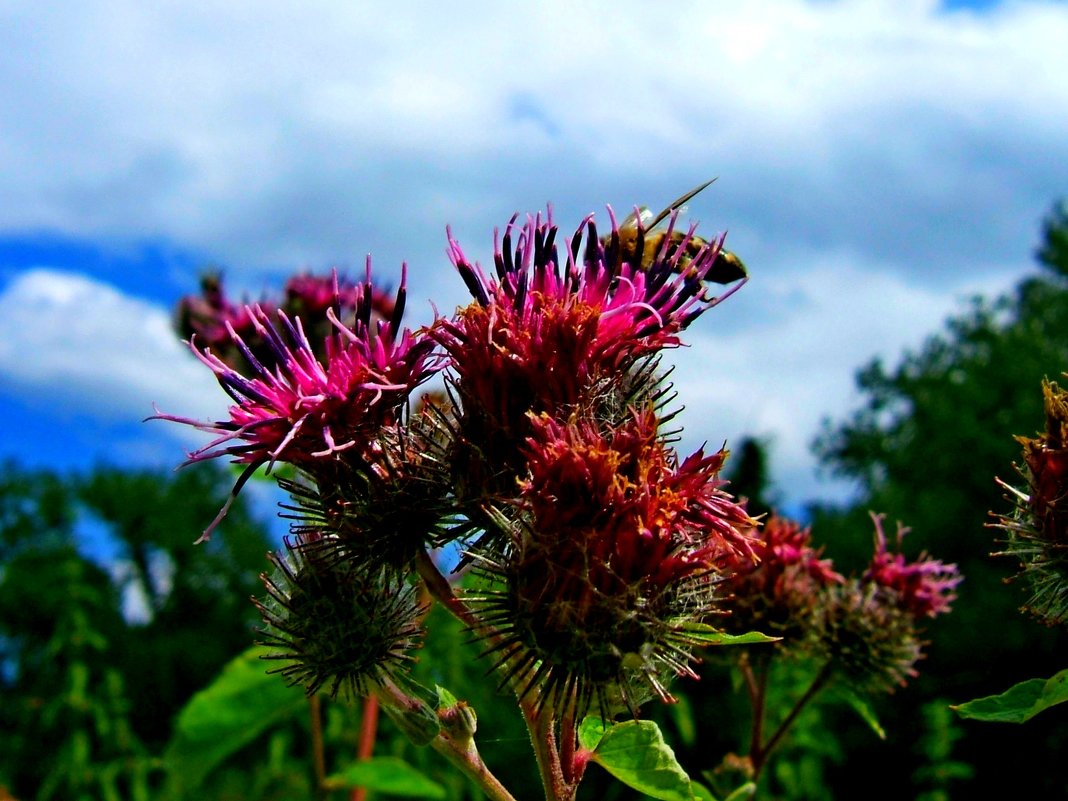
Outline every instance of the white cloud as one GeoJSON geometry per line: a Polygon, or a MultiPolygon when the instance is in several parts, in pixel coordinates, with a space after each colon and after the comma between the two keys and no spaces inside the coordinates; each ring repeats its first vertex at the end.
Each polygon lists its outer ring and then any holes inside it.
{"type": "Polygon", "coordinates": [[[622,205],[669,197],[713,173],[723,177],[705,209],[716,209],[716,223],[754,231],[764,240],[876,248],[885,259],[905,237],[929,276],[1032,234],[1035,220],[1063,184],[1068,120],[1068,9],[1051,3],[1010,3],[984,14],[942,13],[934,2],[813,3],[771,0],[742,4],[684,3],[650,20],[648,3],[620,2],[606,9],[553,2],[521,9],[503,4],[303,4],[159,4],[98,0],[58,11],[39,3],[8,4],[2,29],[0,162],[10,200],[0,206],[0,228],[51,227],[88,235],[165,236],[242,265],[324,263],[374,250],[386,261],[438,259],[443,223],[475,220],[481,230],[552,198],[574,218],[610,200],[622,205]]]}
{"type": "Polygon", "coordinates": [[[203,419],[226,415],[225,397],[209,371],[195,360],[174,334],[168,313],[157,306],[122,293],[116,288],[76,274],[41,268],[21,273],[0,293],[0,374],[8,387],[18,387],[25,397],[39,397],[42,412],[64,411],[67,416],[87,414],[109,422],[137,420],[152,414],[154,402],[167,412],[203,419]]]}
{"type": "Polygon", "coordinates": [[[785,502],[793,504],[815,498],[844,500],[851,491],[851,485],[841,480],[817,480],[816,460],[809,448],[824,418],[841,421],[858,402],[853,373],[877,356],[893,368],[904,349],[918,349],[926,336],[938,332],[947,316],[965,311],[965,299],[978,293],[992,296],[1010,288],[995,281],[971,282],[957,298],[910,285],[894,275],[848,261],[828,264],[799,278],[754,280],[739,293],[705,314],[690,330],[686,338],[691,347],[674,352],[671,361],[677,366],[673,379],[685,410],[680,419],[686,428],[682,449],[691,450],[706,440],[711,448],[751,435],[767,439],[771,447],[772,479],[785,502]],[[734,319],[762,308],[774,310],[747,325],[731,326],[734,319]],[[747,293],[760,293],[757,298],[742,298],[747,293]]]}
{"type": "MultiPolygon", "coordinates": [[[[680,390],[701,439],[735,438],[748,431],[774,434],[780,473],[795,487],[813,487],[807,446],[820,415],[841,413],[852,400],[852,372],[878,350],[891,356],[932,329],[970,287],[1007,285],[1027,268],[1041,215],[1068,184],[1068,7],[1054,2],[1005,2],[983,12],[942,11],[934,0],[683,2],[664,12],[632,0],[601,6],[553,1],[523,7],[496,3],[228,3],[93,0],[60,8],[37,2],[5,3],[0,12],[0,234],[42,230],[112,242],[163,240],[222,262],[232,287],[260,292],[268,272],[336,264],[358,268],[369,250],[383,276],[395,280],[401,259],[410,262],[411,313],[423,322],[431,298],[445,314],[465,298],[443,255],[447,221],[471,255],[488,261],[492,227],[552,200],[565,232],[602,204],[663,203],[713,174],[721,180],[690,205],[705,232],[724,227],[755,275],[753,283],[699,326],[699,345],[680,355],[680,390]]],[[[108,415],[142,415],[151,399],[174,412],[205,417],[210,375],[173,349],[164,311],[84,279],[38,271],[17,277],[0,300],[0,369],[8,379],[108,415]]]]}

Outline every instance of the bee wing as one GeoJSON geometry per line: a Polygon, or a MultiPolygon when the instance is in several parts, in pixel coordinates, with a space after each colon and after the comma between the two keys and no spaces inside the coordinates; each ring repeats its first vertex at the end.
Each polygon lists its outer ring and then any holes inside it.
{"type": "Polygon", "coordinates": [[[713,263],[704,275],[704,280],[722,284],[728,284],[747,277],[748,271],[744,263],[732,252],[725,250],[720,250],[713,263]]]}
{"type": "Polygon", "coordinates": [[[713,178],[696,187],[685,193],[674,201],[653,218],[648,220],[643,216],[643,225],[647,230],[657,225],[665,219],[674,211],[680,209],[691,199],[702,191],[717,179],[713,178]]]}
{"type": "Polygon", "coordinates": [[[646,207],[642,206],[637,208],[626,217],[619,225],[619,229],[632,228],[637,228],[640,223],[643,230],[647,230],[650,227],[649,222],[653,216],[652,212],[646,207]]]}

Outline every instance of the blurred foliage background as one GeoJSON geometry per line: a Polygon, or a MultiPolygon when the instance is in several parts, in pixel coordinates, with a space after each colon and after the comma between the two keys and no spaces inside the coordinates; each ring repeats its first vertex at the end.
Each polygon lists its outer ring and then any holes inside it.
{"type": "MultiPolygon", "coordinates": [[[[792,799],[1062,797],[1068,792],[1068,719],[1057,708],[1022,726],[958,720],[948,707],[1066,667],[1065,633],[1044,628],[1018,611],[1028,598],[1010,560],[990,556],[998,547],[988,512],[1009,509],[994,476],[1014,484],[1019,449],[1013,435],[1032,435],[1044,425],[1040,381],[1068,369],[1068,211],[1062,204],[1046,219],[1036,260],[1041,269],[1003,297],[977,299],[894,367],[875,360],[857,373],[863,402],[847,420],[828,421],[814,446],[827,470],[856,481],[856,501],[845,507],[816,506],[809,510],[814,539],[843,571],[861,569],[871,552],[871,509],[911,527],[904,550],[958,563],[965,577],[953,613],[932,623],[920,677],[875,705],[887,739],[881,740],[853,711],[831,699],[806,710],[771,769],[762,798],[792,799]]],[[[248,596],[259,593],[265,552],[277,545],[241,497],[209,544],[193,546],[197,534],[223,502],[232,478],[204,466],[170,475],[99,468],[84,475],[61,475],[7,464],[0,467],[0,787],[16,799],[143,799],[163,797],[180,766],[166,758],[182,708],[255,639],[256,616],[248,596]]],[[[451,618],[435,610],[416,674],[425,684],[441,684],[479,711],[479,746],[488,765],[519,794],[539,786],[526,734],[511,701],[483,676],[474,646],[451,618]]],[[[310,706],[295,691],[294,713],[273,719],[187,793],[201,799],[273,799],[314,797],[310,706]]],[[[702,681],[678,686],[680,704],[646,710],[660,722],[685,767],[698,778],[744,747],[749,721],[743,695],[728,665],[712,655],[702,668],[702,681]]],[[[383,719],[374,753],[400,757],[438,782],[452,799],[479,797],[433,751],[416,749],[383,719]]],[[[776,496],[766,479],[769,454],[759,441],[736,443],[728,477],[757,513],[775,508],[776,496]]],[[[355,759],[360,709],[323,701],[326,764],[339,767],[355,759]]],[[[592,768],[579,798],[626,799],[631,793],[592,768]]],[[[785,672],[777,684],[787,695],[805,679],[785,672]]]]}

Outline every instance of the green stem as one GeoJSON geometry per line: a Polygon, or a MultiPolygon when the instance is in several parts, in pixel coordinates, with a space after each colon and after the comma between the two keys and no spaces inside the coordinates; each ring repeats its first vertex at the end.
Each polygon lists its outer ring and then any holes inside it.
{"type": "Polygon", "coordinates": [[[471,739],[466,748],[447,734],[442,733],[432,741],[431,746],[477,784],[490,801],[517,801],[489,770],[481,759],[471,739]]]}
{"type": "MultiPolygon", "coordinates": [[[[437,727],[437,733],[429,741],[429,745],[478,785],[489,801],[517,801],[491,772],[481,759],[472,734],[455,734],[444,727],[437,727]]],[[[408,695],[391,680],[383,680],[374,689],[380,703],[380,707],[404,731],[410,730],[413,724],[407,715],[428,709],[422,701],[408,695]]]]}

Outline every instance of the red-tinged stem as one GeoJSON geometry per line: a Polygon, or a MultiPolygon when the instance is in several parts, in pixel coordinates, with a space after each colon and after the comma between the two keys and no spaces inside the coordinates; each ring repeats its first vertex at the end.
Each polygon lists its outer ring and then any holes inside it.
{"type": "Polygon", "coordinates": [[[417,571],[431,596],[445,607],[449,612],[475,632],[486,628],[473,612],[453,591],[452,587],[446,578],[440,572],[427,551],[423,550],[416,556],[416,563],[417,571]]]}
{"type": "Polygon", "coordinates": [[[313,766],[315,781],[315,797],[319,799],[325,799],[327,795],[324,744],[323,739],[321,705],[321,701],[318,695],[312,695],[309,699],[309,706],[313,761],[313,766]]]}
{"type": "MultiPolygon", "coordinates": [[[[527,701],[520,704],[524,719],[527,725],[543,785],[546,801],[573,801],[577,792],[578,780],[569,780],[565,772],[564,762],[557,744],[555,716],[550,706],[546,705],[538,709],[536,702],[527,701]]],[[[571,764],[577,764],[573,754],[570,758],[571,764]]],[[[571,773],[571,765],[568,765],[567,772],[571,773]]],[[[581,769],[577,774],[581,776],[581,769]]]]}
{"type": "MultiPolygon", "coordinates": [[[[577,788],[577,781],[569,782],[565,777],[555,732],[555,718],[547,706],[539,710],[534,702],[520,700],[520,707],[530,735],[547,801],[573,801],[577,788]]],[[[497,639],[497,633],[486,625],[453,591],[452,587],[438,569],[427,551],[421,551],[416,558],[417,571],[430,595],[470,629],[479,633],[492,643],[497,639]]],[[[443,753],[449,738],[443,732],[431,745],[443,753]]],[[[568,738],[575,737],[573,731],[568,738]]]]}
{"type": "MultiPolygon", "coordinates": [[[[363,701],[361,726],[357,748],[357,760],[369,759],[373,754],[379,714],[379,702],[377,696],[369,695],[363,701]]],[[[351,801],[365,801],[367,794],[366,787],[353,788],[351,795],[351,801]]]]}
{"type": "Polygon", "coordinates": [[[752,759],[762,751],[763,730],[766,712],[767,683],[770,670],[770,659],[762,659],[759,668],[755,668],[748,652],[741,656],[740,669],[746,686],[752,712],[752,720],[750,744],[749,751],[752,759]]]}

